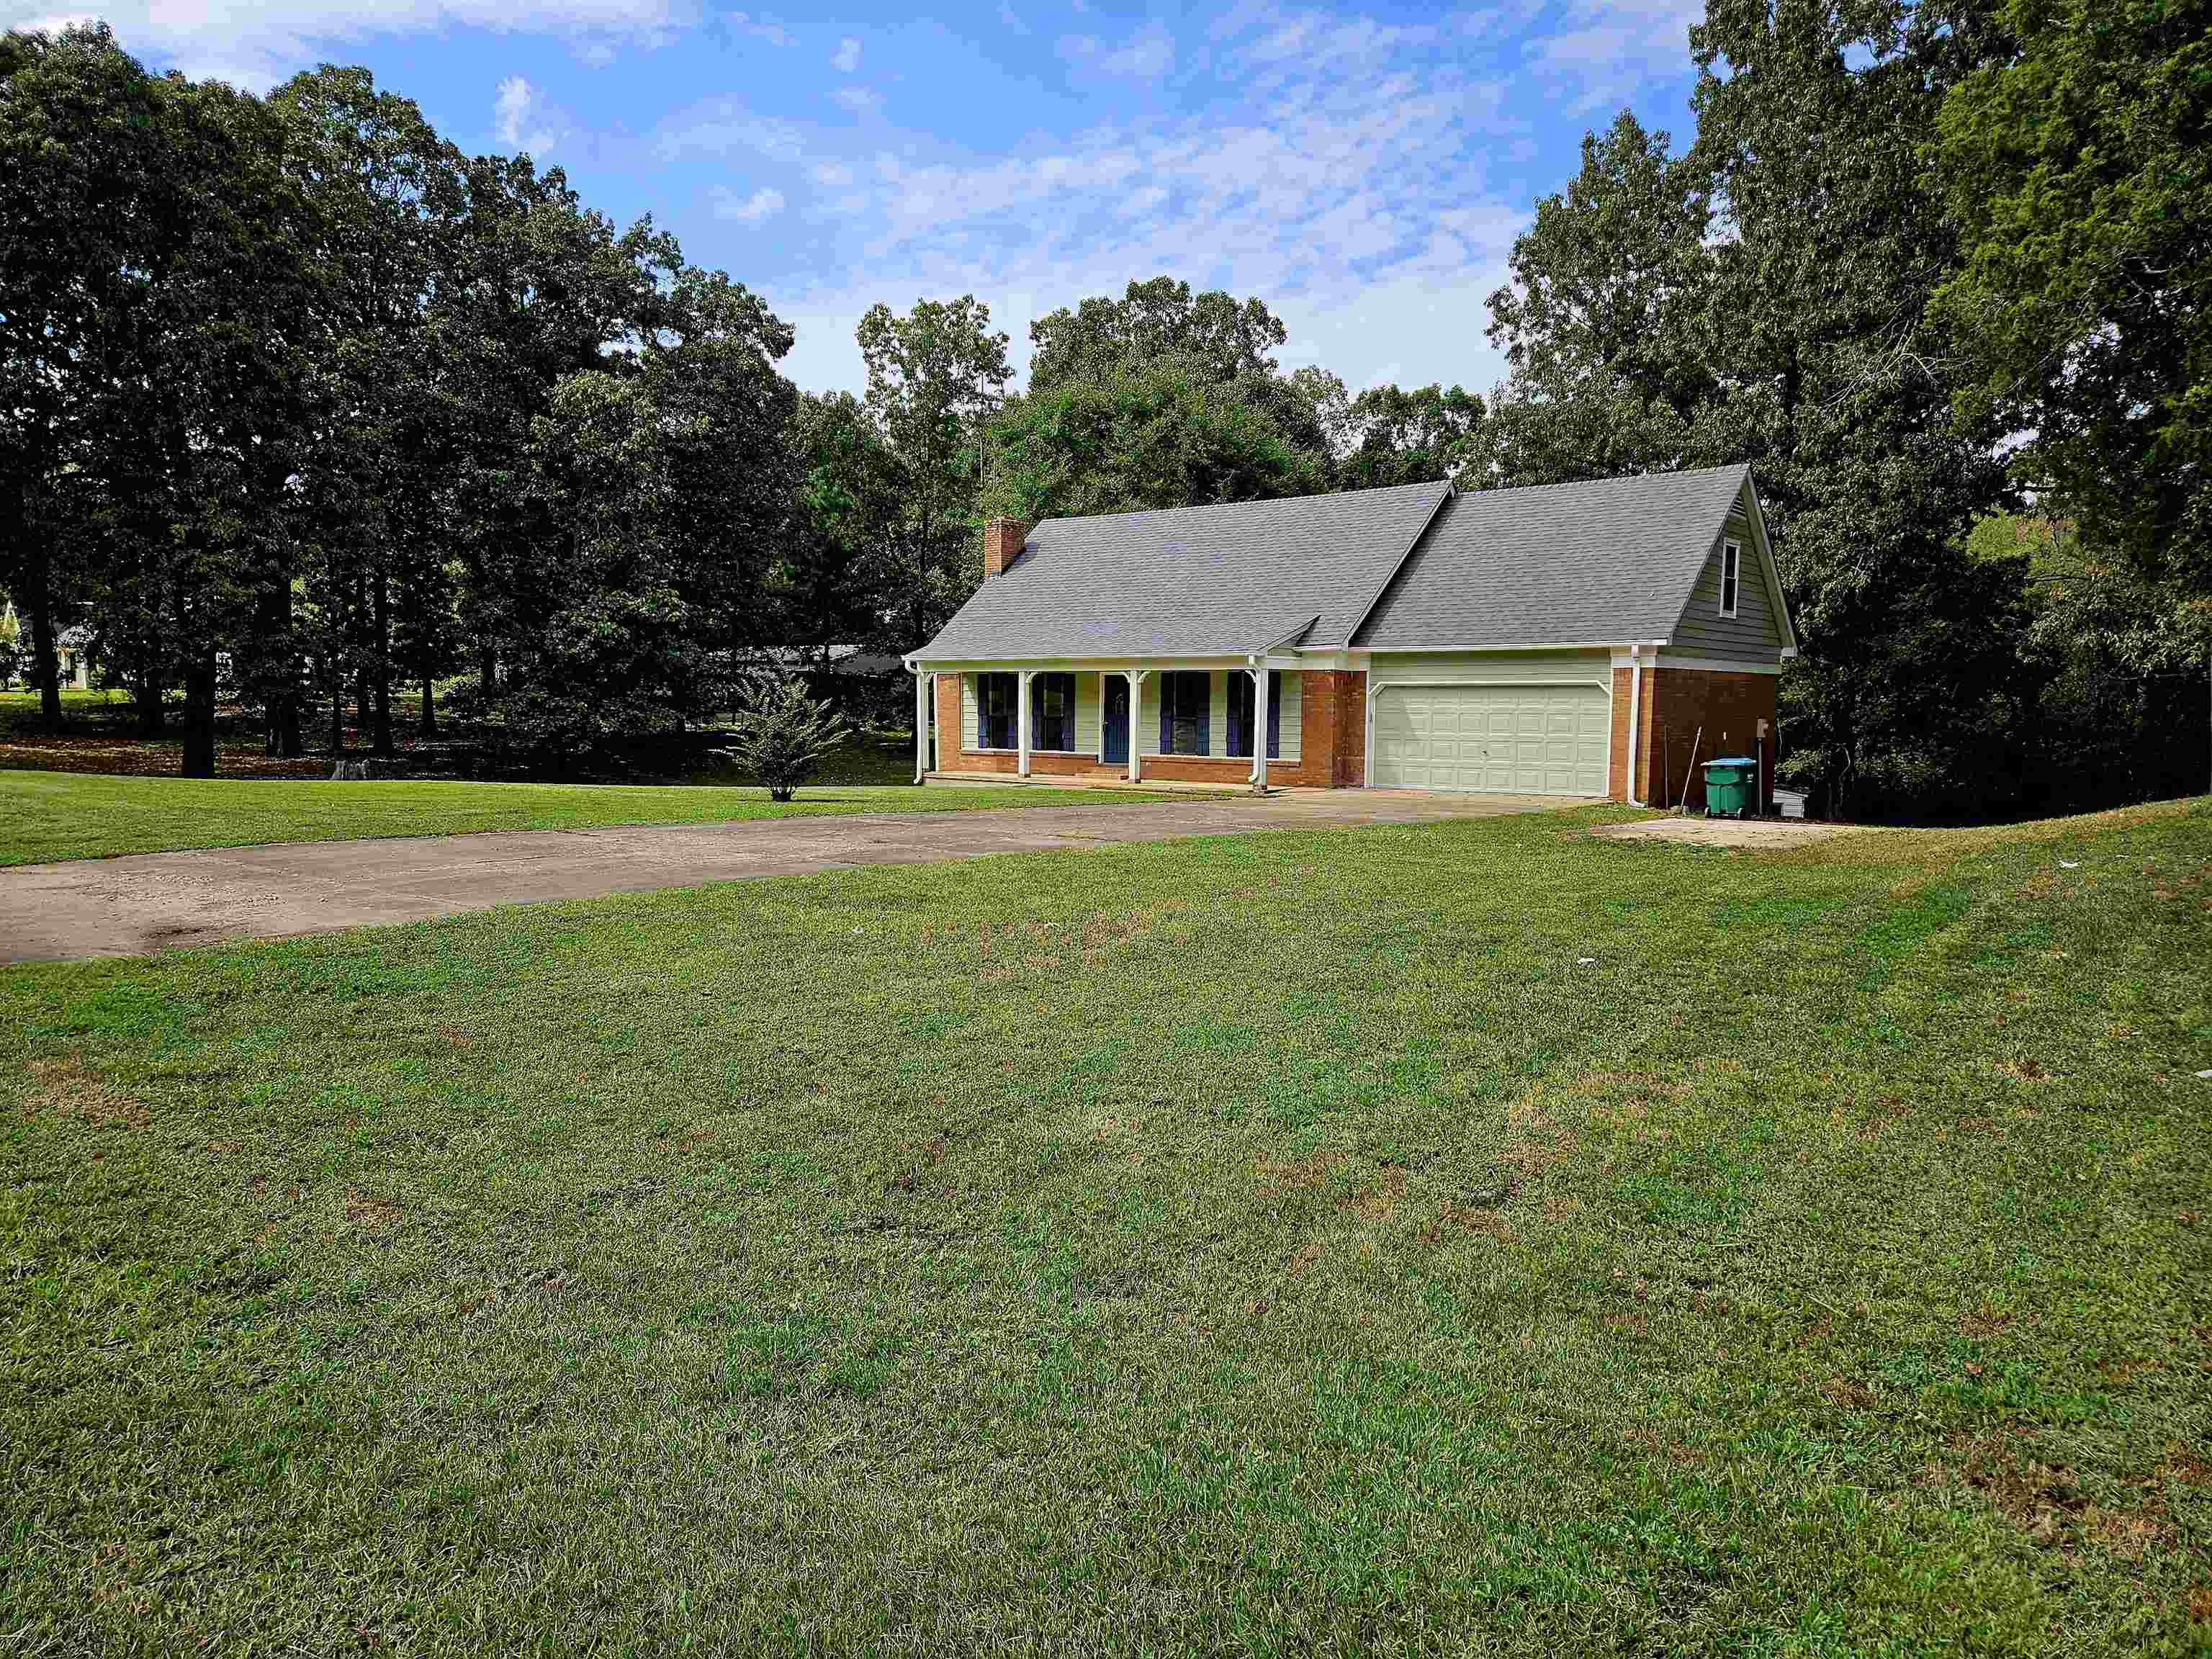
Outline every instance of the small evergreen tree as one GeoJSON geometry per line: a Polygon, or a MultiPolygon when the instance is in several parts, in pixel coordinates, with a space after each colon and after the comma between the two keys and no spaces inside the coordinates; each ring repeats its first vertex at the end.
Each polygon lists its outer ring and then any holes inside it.
{"type": "Polygon", "coordinates": [[[732,744],[719,751],[741,772],[753,776],[769,789],[772,801],[789,802],[797,790],[851,734],[851,724],[826,703],[810,696],[803,677],[789,672],[754,676],[739,686],[732,744]]]}

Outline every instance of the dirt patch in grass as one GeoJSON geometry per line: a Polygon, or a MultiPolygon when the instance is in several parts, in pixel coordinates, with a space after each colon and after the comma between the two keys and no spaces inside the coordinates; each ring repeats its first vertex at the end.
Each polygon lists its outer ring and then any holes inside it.
{"type": "Polygon", "coordinates": [[[2022,1451],[2016,1429],[2008,1424],[1980,1435],[1954,1434],[1949,1446],[1950,1461],[1930,1466],[1923,1474],[1923,1486],[1964,1486],[1983,1494],[2001,1515],[2037,1543],[2051,1547],[2066,1541],[2070,1528],[2086,1518],[2090,1510],[2069,1466],[2048,1464],[2022,1451]]]}
{"type": "Polygon", "coordinates": [[[398,1224],[404,1214],[400,1206],[386,1199],[362,1192],[357,1188],[349,1187],[344,1199],[343,1216],[346,1231],[356,1233],[374,1234],[383,1232],[398,1224]]]}
{"type": "Polygon", "coordinates": [[[91,1127],[124,1126],[143,1128],[150,1120],[145,1103],[88,1068],[76,1055],[61,1059],[33,1060],[31,1067],[32,1085],[24,1100],[27,1116],[69,1118],[91,1127]]]}
{"type": "Polygon", "coordinates": [[[1694,845],[1745,848],[1785,849],[1863,831],[1862,827],[1796,820],[1747,820],[1672,817],[1596,826],[1589,833],[1594,836],[1607,840],[1667,842],[1694,845]]]}

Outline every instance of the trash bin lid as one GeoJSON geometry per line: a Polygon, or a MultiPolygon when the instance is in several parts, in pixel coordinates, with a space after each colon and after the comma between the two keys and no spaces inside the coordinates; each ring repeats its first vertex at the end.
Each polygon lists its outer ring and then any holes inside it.
{"type": "Polygon", "coordinates": [[[1718,757],[1708,763],[1708,764],[1723,766],[1751,766],[1757,763],[1755,757],[1747,756],[1729,757],[1718,757]]]}

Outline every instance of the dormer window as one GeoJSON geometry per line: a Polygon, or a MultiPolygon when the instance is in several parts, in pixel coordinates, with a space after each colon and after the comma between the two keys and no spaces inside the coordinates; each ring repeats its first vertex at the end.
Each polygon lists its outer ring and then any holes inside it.
{"type": "Polygon", "coordinates": [[[1723,544],[1720,601],[1720,616],[1732,619],[1737,616],[1740,586],[1741,547],[1737,542],[1729,539],[1723,544]]]}

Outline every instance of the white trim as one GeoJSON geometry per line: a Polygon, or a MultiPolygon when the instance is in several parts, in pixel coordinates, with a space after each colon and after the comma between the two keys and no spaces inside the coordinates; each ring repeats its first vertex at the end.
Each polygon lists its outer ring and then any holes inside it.
{"type": "Polygon", "coordinates": [[[1794,658],[1798,654],[1799,644],[1778,568],[1774,562],[1755,477],[1747,469],[1746,487],[1751,501],[1755,546],[1784,641],[1783,658],[1794,658]]]}
{"type": "Polygon", "coordinates": [[[1656,647],[1670,643],[1665,639],[1637,641],[1613,640],[1520,644],[1454,644],[1386,647],[1361,647],[1375,655],[1486,653],[1515,652],[1560,652],[1624,649],[1639,644],[1656,647]]]}
{"type": "Polygon", "coordinates": [[[1722,564],[1718,615],[1723,619],[1736,619],[1739,612],[1741,580],[1741,544],[1735,538],[1723,538],[1722,547],[1722,564]]]}
{"type": "Polygon", "coordinates": [[[1345,644],[1348,646],[1358,638],[1360,630],[1402,572],[1444,507],[1455,495],[1455,488],[1448,477],[1442,495],[1391,567],[1384,578],[1346,635],[1345,644]]]}
{"type": "Polygon", "coordinates": [[[1018,775],[1024,777],[1030,775],[1032,749],[1031,686],[1036,670],[1018,670],[1018,775]]]}
{"type": "Polygon", "coordinates": [[[1252,653],[1246,649],[1231,649],[1220,653],[1180,656],[1146,657],[1125,653],[993,658],[914,658],[906,659],[913,665],[935,672],[1012,672],[1025,667],[1039,672],[1082,672],[1085,664],[1094,670],[1103,666],[1118,671],[1139,666],[1149,672],[1158,668],[1215,671],[1243,665],[1252,653]]]}
{"type": "MultiPolygon", "coordinates": [[[[1638,799],[1638,741],[1643,676],[1643,659],[1639,647],[1631,647],[1631,673],[1632,692],[1627,746],[1627,781],[1626,795],[1629,805],[1640,806],[1644,804],[1638,799]]],[[[1610,798],[1610,744],[1608,732],[1607,752],[1607,797],[1610,798]]]]}
{"type": "Polygon", "coordinates": [[[1316,615],[1280,638],[1263,645],[1256,652],[1246,653],[1248,662],[1255,656],[1266,656],[1286,647],[1292,647],[1292,642],[1318,623],[1320,617],[1316,615]]]}
{"type": "MultiPolygon", "coordinates": [[[[1778,675],[1784,671],[1781,664],[1773,662],[1763,663],[1704,657],[1683,656],[1655,653],[1648,660],[1656,668],[1771,675],[1778,675]]],[[[1617,656],[1612,660],[1614,668],[1627,668],[1632,659],[1626,656],[1617,656]]]]}
{"type": "Polygon", "coordinates": [[[1133,668],[1121,671],[1129,685],[1129,708],[1127,726],[1127,780],[1132,783],[1140,782],[1142,750],[1139,738],[1139,726],[1143,708],[1141,691],[1143,683],[1151,671],[1133,668]]]}
{"type": "Polygon", "coordinates": [[[922,784],[928,768],[932,706],[935,700],[935,676],[916,669],[914,673],[915,690],[916,738],[915,784],[922,784]]]}
{"type": "Polygon", "coordinates": [[[1268,756],[1267,730],[1270,702],[1269,691],[1271,671],[1263,665],[1247,671],[1254,680],[1254,716],[1250,732],[1253,763],[1251,776],[1255,788],[1261,793],[1266,793],[1268,756]]]}

